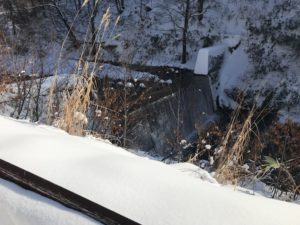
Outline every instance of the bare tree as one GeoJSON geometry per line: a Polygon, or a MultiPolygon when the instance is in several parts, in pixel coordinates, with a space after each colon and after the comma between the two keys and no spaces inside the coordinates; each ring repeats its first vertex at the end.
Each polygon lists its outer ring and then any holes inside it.
{"type": "Polygon", "coordinates": [[[117,0],[115,1],[117,9],[120,14],[124,12],[123,11],[125,10],[125,5],[124,0],[117,0]]]}
{"type": "Polygon", "coordinates": [[[13,34],[16,35],[16,30],[15,21],[14,12],[13,5],[11,1],[12,0],[8,0],[6,1],[5,1],[2,3],[4,8],[8,10],[9,12],[9,18],[11,21],[12,22],[13,34]]]}
{"type": "Polygon", "coordinates": [[[72,26],[69,23],[68,19],[62,10],[60,5],[59,2],[61,1],[57,0],[51,0],[50,2],[54,8],[55,8],[57,12],[59,17],[65,26],[68,32],[68,36],[72,42],[75,47],[78,47],[79,43],[75,33],[73,30],[72,26]]]}
{"type": "Polygon", "coordinates": [[[13,35],[17,35],[17,28],[16,30],[17,25],[19,25],[23,26],[30,18],[30,14],[32,14],[35,2],[36,1],[24,1],[4,0],[0,1],[0,6],[2,6],[5,11],[4,14],[6,14],[12,24],[13,35]]]}
{"type": "MultiPolygon", "coordinates": [[[[188,34],[190,26],[190,24],[192,20],[195,16],[199,16],[201,14],[197,11],[202,9],[199,5],[199,4],[205,0],[176,0],[175,2],[169,3],[165,2],[160,4],[160,6],[163,10],[167,12],[166,14],[169,20],[168,22],[172,22],[174,26],[174,31],[176,34],[178,30],[181,34],[181,50],[182,48],[181,55],[181,63],[184,64],[187,62],[188,58],[188,41],[189,39],[188,34]],[[201,1],[200,3],[198,2],[201,1]],[[196,7],[199,6],[198,8],[196,7]]],[[[178,36],[177,33],[176,36],[178,36]]]]}

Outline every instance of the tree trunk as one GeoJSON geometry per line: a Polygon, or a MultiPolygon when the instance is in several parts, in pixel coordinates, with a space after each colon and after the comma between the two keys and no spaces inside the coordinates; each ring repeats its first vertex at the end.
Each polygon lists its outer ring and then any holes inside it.
{"type": "Polygon", "coordinates": [[[116,6],[119,13],[119,14],[124,13],[122,12],[126,9],[125,8],[124,0],[116,0],[116,6]]]}
{"type": "Polygon", "coordinates": [[[9,16],[12,23],[13,36],[14,35],[16,35],[16,28],[15,21],[14,8],[12,3],[11,0],[6,0],[8,1],[4,1],[4,8],[7,8],[9,12],[9,16]]]}
{"type": "Polygon", "coordinates": [[[204,0],[198,0],[197,5],[197,9],[199,16],[198,14],[198,18],[199,22],[201,22],[203,18],[203,15],[204,11],[203,13],[204,5],[204,0]]]}
{"type": "Polygon", "coordinates": [[[143,22],[143,0],[140,0],[140,17],[143,22]]]}
{"type": "Polygon", "coordinates": [[[77,47],[78,47],[79,43],[78,42],[75,34],[72,29],[72,28],[69,24],[67,19],[64,15],[60,8],[59,7],[56,3],[55,1],[54,5],[61,19],[68,31],[68,35],[73,43],[74,46],[77,47]]]}
{"type": "Polygon", "coordinates": [[[182,54],[181,63],[184,64],[187,62],[187,34],[189,26],[190,6],[190,0],[186,0],[186,8],[184,22],[183,34],[182,41],[182,54]]]}
{"type": "Polygon", "coordinates": [[[125,8],[125,5],[124,0],[120,0],[121,2],[121,6],[124,12],[125,8]]]}
{"type": "Polygon", "coordinates": [[[91,17],[91,41],[92,47],[91,51],[92,55],[96,55],[97,49],[96,43],[97,33],[96,28],[95,19],[98,13],[98,11],[99,1],[93,0],[92,10],[91,17]]]}

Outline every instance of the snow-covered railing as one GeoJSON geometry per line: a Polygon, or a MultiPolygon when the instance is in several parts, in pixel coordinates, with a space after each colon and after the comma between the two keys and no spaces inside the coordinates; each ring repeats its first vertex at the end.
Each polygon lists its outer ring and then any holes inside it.
{"type": "Polygon", "coordinates": [[[12,164],[0,159],[0,178],[7,180],[16,184],[28,190],[32,191],[55,201],[58,202],[67,207],[78,211],[106,225],[115,225],[119,224],[130,225],[135,225],[139,224],[121,215],[87,199],[66,189],[59,186],[38,176],[31,173],[12,164]]]}

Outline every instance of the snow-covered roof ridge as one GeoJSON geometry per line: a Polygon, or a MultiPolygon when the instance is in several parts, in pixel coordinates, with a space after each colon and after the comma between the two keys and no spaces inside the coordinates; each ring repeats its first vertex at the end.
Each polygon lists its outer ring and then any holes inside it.
{"type": "MultiPolygon", "coordinates": [[[[180,225],[184,224],[191,225],[203,224],[208,225],[286,225],[299,225],[299,217],[300,205],[293,204],[241,193],[209,183],[171,167],[163,163],[136,156],[123,149],[104,142],[86,138],[75,137],[49,127],[23,123],[0,116],[0,158],[65,188],[131,219],[139,223],[147,225],[180,225]]],[[[2,185],[0,182],[0,197],[4,194],[1,189],[2,185]]],[[[40,225],[35,222],[30,225],[40,225]]]]}

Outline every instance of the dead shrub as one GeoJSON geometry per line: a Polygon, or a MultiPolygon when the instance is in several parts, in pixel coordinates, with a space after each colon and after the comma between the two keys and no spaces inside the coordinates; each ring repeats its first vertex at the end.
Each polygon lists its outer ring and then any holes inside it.
{"type": "Polygon", "coordinates": [[[221,129],[219,125],[217,123],[213,123],[204,128],[199,128],[198,131],[198,138],[197,145],[196,149],[190,149],[190,151],[189,152],[185,152],[183,161],[196,162],[202,160],[209,160],[210,158],[215,156],[217,152],[223,149],[219,148],[221,142],[225,134],[225,131],[221,129]]]}
{"type": "Polygon", "coordinates": [[[273,197],[279,198],[283,195],[289,199],[295,198],[300,192],[300,125],[293,122],[289,119],[285,123],[281,123],[277,120],[264,127],[259,122],[264,124],[261,119],[262,112],[253,108],[248,112],[247,116],[238,116],[237,110],[233,113],[232,120],[225,129],[218,124],[209,125],[206,129],[199,131],[199,137],[197,151],[189,155],[192,162],[197,162],[203,159],[208,161],[212,158],[211,168],[216,172],[216,178],[222,183],[240,184],[244,181],[259,180],[270,186],[273,192],[273,197]],[[265,161],[268,156],[276,165],[270,165],[270,162],[265,161]]]}
{"type": "Polygon", "coordinates": [[[280,167],[272,170],[269,175],[263,179],[264,182],[272,186],[274,190],[273,195],[284,192],[290,192],[296,195],[300,193],[300,125],[295,123],[289,118],[285,123],[281,123],[277,121],[273,123],[269,129],[262,134],[262,138],[264,147],[261,151],[260,154],[265,156],[269,156],[279,161],[280,167]]]}

